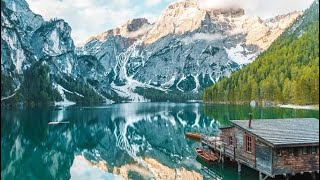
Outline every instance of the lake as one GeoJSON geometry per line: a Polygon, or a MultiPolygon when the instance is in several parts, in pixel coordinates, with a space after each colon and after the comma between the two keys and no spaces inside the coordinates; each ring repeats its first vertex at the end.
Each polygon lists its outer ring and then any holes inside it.
{"type": "MultiPolygon", "coordinates": [[[[210,135],[216,135],[219,131],[219,127],[227,126],[232,119],[248,119],[248,113],[252,113],[254,119],[269,118],[310,117],[319,119],[319,111],[311,110],[299,110],[270,107],[254,107],[239,105],[219,105],[196,103],[125,103],[94,107],[79,107],[75,106],[65,108],[10,110],[1,109],[1,178],[8,180],[15,179],[19,180],[46,179],[72,179],[76,180],[99,179],[188,179],[254,180],[258,178],[258,172],[244,166],[239,177],[237,171],[237,164],[229,162],[223,164],[217,163],[210,167],[202,164],[196,159],[195,148],[201,144],[185,138],[184,133],[191,131],[201,132],[210,135]],[[50,122],[69,122],[62,124],[47,124],[50,122]]],[[[301,179],[301,175],[294,178],[301,179]]]]}

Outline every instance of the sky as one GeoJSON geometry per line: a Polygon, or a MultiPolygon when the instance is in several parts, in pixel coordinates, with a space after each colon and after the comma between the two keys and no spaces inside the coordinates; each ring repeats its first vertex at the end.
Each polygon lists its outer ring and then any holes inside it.
{"type": "MultiPolygon", "coordinates": [[[[181,0],[27,0],[31,10],[36,13],[42,15],[45,20],[48,20],[55,17],[64,19],[72,28],[72,36],[77,46],[83,43],[90,37],[96,35],[113,28],[120,26],[130,19],[142,17],[147,18],[150,22],[154,22],[161,13],[168,5],[181,0]]],[[[283,14],[296,10],[305,10],[314,0],[200,0],[201,4],[201,7],[212,8],[220,8],[237,6],[243,8],[246,14],[251,16],[259,16],[264,19],[272,17],[276,15],[283,14]]]]}

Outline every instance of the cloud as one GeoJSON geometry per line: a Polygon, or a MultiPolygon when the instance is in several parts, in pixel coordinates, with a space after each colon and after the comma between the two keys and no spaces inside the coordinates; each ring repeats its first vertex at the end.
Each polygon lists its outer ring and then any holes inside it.
{"type": "Polygon", "coordinates": [[[48,0],[45,1],[41,0],[27,0],[31,10],[38,14],[42,15],[46,21],[47,20],[56,17],[64,19],[72,28],[72,37],[76,44],[80,44],[84,42],[91,36],[95,35],[112,28],[119,26],[123,24],[128,20],[134,17],[138,16],[139,9],[135,6],[131,6],[128,4],[129,0],[118,0],[112,3],[106,3],[100,0],[91,1],[85,0],[62,0],[64,1],[48,0]]]}
{"type": "Polygon", "coordinates": [[[220,40],[226,37],[226,36],[219,33],[211,34],[201,33],[198,33],[194,34],[190,37],[185,37],[182,39],[180,40],[186,44],[192,43],[193,42],[197,40],[213,41],[220,40]]]}
{"type": "Polygon", "coordinates": [[[274,16],[282,14],[285,14],[295,10],[303,10],[307,8],[312,2],[314,0],[267,0],[269,1],[263,0],[198,0],[199,4],[200,7],[205,9],[214,8],[240,8],[244,9],[246,14],[250,16],[258,16],[264,19],[273,17],[274,16]]]}
{"type": "Polygon", "coordinates": [[[145,18],[148,19],[149,24],[150,23],[154,23],[155,22],[157,17],[156,14],[148,13],[144,13],[140,16],[145,18]]]}
{"type": "Polygon", "coordinates": [[[256,2],[256,4],[252,7],[247,8],[246,13],[249,15],[257,15],[264,19],[273,17],[274,16],[291,12],[295,10],[304,10],[308,8],[314,0],[269,0],[267,1],[261,0],[256,2]]]}
{"type": "Polygon", "coordinates": [[[162,0],[145,0],[146,7],[147,6],[154,6],[162,2],[162,0]]]}
{"type": "Polygon", "coordinates": [[[242,8],[248,4],[254,3],[255,0],[222,0],[200,0],[199,3],[200,8],[205,8],[203,9],[210,8],[235,8],[242,7],[242,8]]]}
{"type": "Polygon", "coordinates": [[[146,34],[152,27],[152,25],[145,25],[143,26],[139,29],[136,31],[128,33],[126,36],[131,38],[135,38],[142,35],[146,34]]]}

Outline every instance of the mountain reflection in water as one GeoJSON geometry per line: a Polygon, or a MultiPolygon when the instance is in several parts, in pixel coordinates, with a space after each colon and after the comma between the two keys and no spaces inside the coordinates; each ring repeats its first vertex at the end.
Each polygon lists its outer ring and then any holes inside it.
{"type": "MultiPolygon", "coordinates": [[[[253,112],[254,117],[267,118],[271,115],[278,117],[313,117],[318,118],[318,111],[298,110],[271,108],[258,108],[252,109],[248,106],[206,105],[199,103],[128,103],[124,104],[117,104],[100,107],[73,107],[56,109],[1,110],[1,178],[8,179],[78,179],[83,176],[92,179],[150,179],[154,177],[158,179],[166,179],[165,172],[178,179],[186,176],[195,178],[213,179],[205,171],[203,166],[196,159],[196,155],[194,149],[201,143],[191,141],[185,138],[184,133],[191,131],[213,135],[217,134],[220,126],[228,125],[228,119],[246,119],[248,112],[253,112]],[[70,122],[67,124],[47,124],[51,122],[70,122]],[[162,171],[157,171],[158,167],[162,171]]],[[[217,179],[238,179],[236,167],[232,164],[223,166],[213,166],[210,171],[216,174],[217,179]]],[[[248,180],[257,178],[259,174],[248,168],[241,177],[248,180]]]]}

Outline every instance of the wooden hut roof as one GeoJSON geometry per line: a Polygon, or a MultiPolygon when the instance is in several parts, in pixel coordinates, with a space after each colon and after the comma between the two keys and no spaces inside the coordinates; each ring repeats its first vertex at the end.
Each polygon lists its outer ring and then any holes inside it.
{"type": "Polygon", "coordinates": [[[232,124],[241,128],[248,132],[253,134],[268,142],[271,146],[276,147],[300,146],[304,145],[319,144],[319,120],[314,118],[295,118],[293,119],[253,119],[251,122],[251,128],[248,127],[248,120],[231,120],[232,124]]]}

